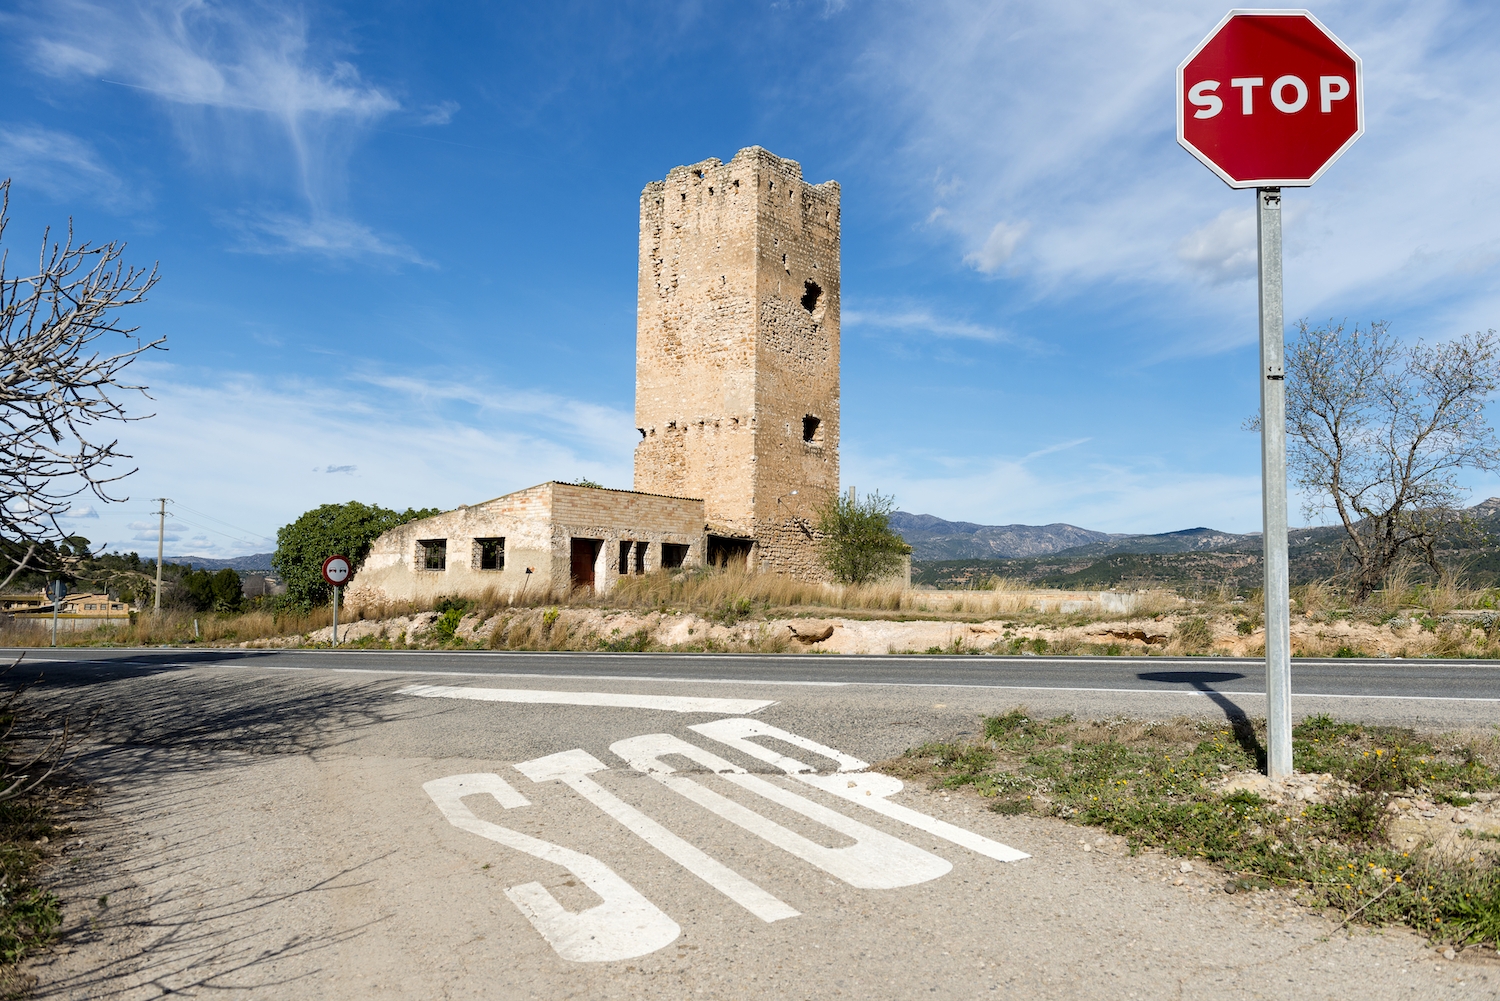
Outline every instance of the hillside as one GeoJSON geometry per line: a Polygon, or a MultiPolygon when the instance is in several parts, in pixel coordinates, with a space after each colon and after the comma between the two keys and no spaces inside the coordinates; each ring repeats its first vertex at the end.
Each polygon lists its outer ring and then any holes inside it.
{"type": "Polygon", "coordinates": [[[990,526],[961,522],[951,522],[929,515],[896,511],[891,515],[890,524],[913,548],[914,559],[920,560],[976,558],[1008,558],[1045,555],[1088,544],[1104,542],[1116,537],[1061,523],[1042,526],[1013,525],[990,526]]]}
{"type": "MultiPolygon", "coordinates": [[[[1082,589],[1167,587],[1190,593],[1215,591],[1223,587],[1245,594],[1259,587],[1262,579],[1260,537],[1201,528],[1153,535],[1107,535],[1074,547],[1016,558],[986,558],[981,554],[955,556],[923,556],[941,550],[914,543],[913,584],[946,588],[980,588],[988,578],[1008,578],[1035,586],[1082,589]]],[[[1474,530],[1448,540],[1439,553],[1441,561],[1471,586],[1500,586],[1500,498],[1491,498],[1467,509],[1474,530]]],[[[1345,533],[1340,525],[1294,528],[1289,534],[1290,577],[1295,586],[1338,576],[1345,533]]],[[[962,525],[924,516],[941,525],[962,525]]],[[[1028,526],[1004,526],[1008,529],[1024,529],[1028,526]]]]}
{"type": "Polygon", "coordinates": [[[1117,552],[1154,553],[1189,552],[1243,544],[1258,536],[1234,534],[1202,527],[1153,535],[1104,533],[1062,523],[1039,526],[1017,525],[990,526],[964,522],[950,522],[932,515],[897,512],[891,514],[891,525],[913,548],[913,560],[1009,559],[1055,555],[1099,556],[1117,552]]]}
{"type": "Polygon", "coordinates": [[[242,574],[249,572],[268,573],[272,571],[271,562],[273,553],[262,553],[227,559],[217,559],[195,556],[170,556],[165,558],[167,562],[191,567],[195,569],[215,571],[226,568],[234,569],[242,574]]]}

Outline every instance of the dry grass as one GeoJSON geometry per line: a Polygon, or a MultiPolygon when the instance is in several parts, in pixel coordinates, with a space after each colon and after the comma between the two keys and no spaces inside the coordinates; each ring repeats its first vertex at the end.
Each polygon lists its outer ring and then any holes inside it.
{"type": "MultiPolygon", "coordinates": [[[[259,611],[237,614],[224,614],[165,611],[158,615],[147,612],[138,613],[131,624],[75,631],[59,629],[58,644],[64,646],[151,646],[200,642],[218,644],[302,634],[331,624],[331,609],[323,607],[306,614],[259,611]]],[[[13,619],[0,626],[0,646],[21,647],[45,647],[51,644],[50,623],[18,622],[13,619]]]]}

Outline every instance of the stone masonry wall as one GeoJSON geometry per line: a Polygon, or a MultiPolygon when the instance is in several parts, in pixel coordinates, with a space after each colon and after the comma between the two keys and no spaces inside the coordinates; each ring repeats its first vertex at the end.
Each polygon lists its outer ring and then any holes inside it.
{"type": "MultiPolygon", "coordinates": [[[[571,582],[571,541],[575,537],[602,541],[595,567],[596,587],[605,592],[619,577],[620,541],[642,544],[646,573],[660,568],[662,542],[688,546],[687,566],[704,560],[704,517],[702,501],[581,487],[571,484],[549,483],[403,525],[381,535],[346,591],[351,604],[375,604],[404,601],[431,602],[444,596],[479,597],[491,588],[503,596],[567,593],[571,582]],[[478,539],[504,538],[504,569],[481,570],[478,539]],[[421,544],[425,540],[447,540],[447,560],[443,570],[425,569],[421,544]]],[[[634,571],[633,553],[626,572],[634,571]]]]}
{"type": "Polygon", "coordinates": [[[835,182],[806,185],[798,163],[750,146],[725,164],[714,158],[674,170],[642,191],[638,298],[636,491],[703,498],[709,532],[756,540],[751,559],[758,569],[822,577],[801,533],[769,532],[794,504],[812,511],[837,490],[839,422],[839,188],[835,182]]]}

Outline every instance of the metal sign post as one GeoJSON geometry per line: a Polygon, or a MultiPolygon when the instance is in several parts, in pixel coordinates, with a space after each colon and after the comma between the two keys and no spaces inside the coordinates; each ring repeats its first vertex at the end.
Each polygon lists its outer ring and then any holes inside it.
{"type": "Polygon", "coordinates": [[[1288,532],[1287,517],[1284,341],[1282,265],[1281,189],[1269,187],[1256,190],[1258,250],[1261,378],[1261,426],[1263,481],[1263,559],[1264,577],[1266,681],[1268,733],[1268,776],[1274,779],[1286,778],[1293,770],[1291,737],[1288,532]]]}
{"type": "Polygon", "coordinates": [[[1287,483],[1282,241],[1282,188],[1311,186],[1364,132],[1363,68],[1360,59],[1306,10],[1231,10],[1177,69],[1177,142],[1233,188],[1256,188],[1258,244],[1266,681],[1268,742],[1267,773],[1274,780],[1292,774],[1289,576],[1287,542],[1287,483]]]}
{"type": "Polygon", "coordinates": [[[322,574],[325,580],[332,588],[332,645],[338,646],[338,614],[340,591],[350,578],[352,570],[349,560],[341,555],[332,555],[325,560],[322,569],[322,574]]]}
{"type": "Polygon", "coordinates": [[[48,591],[53,603],[53,609],[51,639],[51,647],[57,647],[58,618],[60,605],[66,596],[68,588],[63,580],[55,580],[49,584],[48,591]]]}

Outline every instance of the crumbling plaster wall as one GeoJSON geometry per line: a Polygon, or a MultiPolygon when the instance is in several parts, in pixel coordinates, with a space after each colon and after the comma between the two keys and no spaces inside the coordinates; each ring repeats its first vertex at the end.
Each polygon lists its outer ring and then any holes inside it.
{"type": "Polygon", "coordinates": [[[346,598],[352,605],[408,601],[428,603],[445,596],[478,596],[491,587],[506,595],[522,590],[551,589],[555,575],[555,544],[551,526],[553,497],[552,484],[543,484],[478,504],[465,506],[397,527],[379,536],[348,587],[346,598]],[[470,541],[476,538],[505,538],[505,569],[496,571],[481,571],[470,541]],[[431,571],[420,568],[419,541],[448,539],[446,570],[431,571]],[[527,566],[535,570],[528,582],[527,566]]]}
{"type": "Polygon", "coordinates": [[[351,604],[366,605],[410,601],[425,604],[446,596],[478,598],[491,588],[504,598],[519,595],[558,596],[570,590],[572,539],[577,538],[601,541],[594,567],[595,587],[604,593],[619,579],[619,543],[623,540],[647,544],[646,573],[660,568],[662,542],[687,546],[686,566],[702,564],[705,540],[702,500],[656,496],[552,482],[403,525],[379,536],[348,588],[347,599],[351,604]],[[476,538],[505,538],[505,564],[503,570],[480,570],[476,538]],[[422,565],[422,540],[447,540],[447,561],[444,570],[428,570],[422,565]]]}

